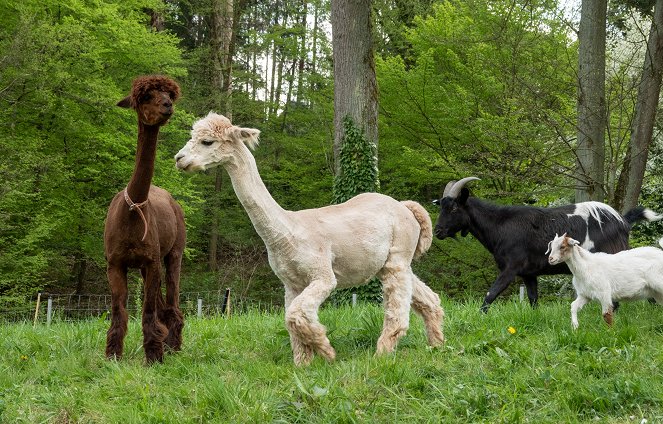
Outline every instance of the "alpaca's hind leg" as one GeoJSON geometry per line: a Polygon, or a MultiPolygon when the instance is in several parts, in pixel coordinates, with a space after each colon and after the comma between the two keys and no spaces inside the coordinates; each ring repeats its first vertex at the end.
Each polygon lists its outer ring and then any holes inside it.
{"type": "MultiPolygon", "coordinates": [[[[286,325],[290,333],[294,335],[305,346],[309,346],[328,361],[333,361],[336,354],[326,335],[326,328],[319,322],[318,315],[318,310],[320,306],[329,295],[336,285],[336,281],[330,269],[329,276],[325,279],[320,279],[312,281],[299,295],[294,298],[286,311],[286,325]]],[[[299,362],[297,357],[294,358],[297,365],[306,365],[305,361],[299,362]]],[[[303,358],[308,358],[305,354],[303,358]]]]}
{"type": "Polygon", "coordinates": [[[180,274],[182,257],[181,253],[176,253],[171,251],[164,259],[166,271],[165,275],[166,289],[166,305],[159,317],[168,328],[168,335],[165,341],[167,347],[175,351],[180,351],[182,342],[182,330],[184,326],[184,318],[179,306],[179,292],[180,274]]]}
{"type": "Polygon", "coordinates": [[[127,285],[127,271],[126,267],[108,265],[107,274],[111,291],[111,325],[107,333],[106,353],[106,357],[111,358],[120,358],[123,353],[123,344],[127,329],[128,315],[126,310],[127,294],[128,290],[127,285]]]}
{"type": "Polygon", "coordinates": [[[434,347],[441,346],[444,342],[444,338],[442,328],[444,313],[440,305],[440,300],[438,295],[434,292],[414,274],[412,274],[413,288],[411,305],[415,312],[419,314],[424,320],[428,341],[429,345],[434,347]]]}
{"type": "Polygon", "coordinates": [[[385,266],[378,276],[382,282],[384,313],[385,313],[382,333],[377,342],[377,354],[382,354],[391,352],[395,349],[399,339],[406,334],[409,324],[409,313],[412,300],[413,284],[411,272],[402,270],[397,267],[389,267],[385,266]]]}
{"type": "MultiPolygon", "coordinates": [[[[304,343],[296,333],[295,331],[291,331],[288,327],[294,361],[296,365],[307,365],[313,360],[313,350],[311,346],[304,343]]],[[[297,296],[302,292],[286,286],[285,289],[285,310],[287,311],[295,298],[297,296]]]]}
{"type": "Polygon", "coordinates": [[[168,329],[159,319],[159,298],[162,297],[160,283],[160,267],[153,264],[144,269],[144,293],[142,323],[143,333],[143,345],[146,357],[147,363],[159,362],[163,362],[164,342],[168,334],[168,329]]]}

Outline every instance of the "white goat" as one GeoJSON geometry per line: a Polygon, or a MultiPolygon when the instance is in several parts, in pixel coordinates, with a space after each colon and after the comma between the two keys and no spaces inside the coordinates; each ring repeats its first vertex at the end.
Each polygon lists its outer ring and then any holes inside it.
{"type": "MultiPolygon", "coordinates": [[[[565,235],[557,236],[549,243],[549,262],[552,266],[565,261],[573,275],[573,284],[578,297],[571,303],[571,319],[573,328],[578,329],[577,312],[592,299],[601,302],[603,318],[608,325],[612,325],[613,317],[613,301],[654,298],[659,304],[663,304],[663,250],[653,247],[641,247],[610,254],[598,252],[593,253],[581,247],[579,242],[565,235]]],[[[658,243],[663,247],[663,237],[658,243]]]]}

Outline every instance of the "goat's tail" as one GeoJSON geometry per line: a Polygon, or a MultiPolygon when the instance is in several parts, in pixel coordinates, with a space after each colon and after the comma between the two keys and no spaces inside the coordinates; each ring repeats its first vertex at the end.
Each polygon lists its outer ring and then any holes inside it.
{"type": "Polygon", "coordinates": [[[640,221],[649,221],[647,222],[658,221],[663,219],[663,215],[657,213],[649,209],[645,208],[641,206],[639,206],[630,210],[625,214],[624,213],[624,218],[629,225],[632,226],[636,223],[640,221]]]}
{"type": "Polygon", "coordinates": [[[418,222],[420,227],[419,237],[414,256],[414,259],[419,259],[430,247],[432,243],[432,222],[430,216],[423,206],[416,202],[407,200],[400,202],[405,205],[412,213],[418,222]]]}

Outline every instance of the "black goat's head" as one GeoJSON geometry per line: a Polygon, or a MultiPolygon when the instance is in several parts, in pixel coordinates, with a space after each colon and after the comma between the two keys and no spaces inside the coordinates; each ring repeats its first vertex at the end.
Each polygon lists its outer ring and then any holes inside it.
{"type": "Polygon", "coordinates": [[[454,237],[459,231],[463,237],[468,234],[470,220],[466,208],[466,203],[469,196],[469,189],[463,186],[470,181],[479,180],[479,178],[473,177],[469,177],[456,181],[450,181],[446,186],[442,198],[432,202],[440,207],[440,213],[437,220],[435,228],[435,236],[440,239],[450,237],[454,237]]]}

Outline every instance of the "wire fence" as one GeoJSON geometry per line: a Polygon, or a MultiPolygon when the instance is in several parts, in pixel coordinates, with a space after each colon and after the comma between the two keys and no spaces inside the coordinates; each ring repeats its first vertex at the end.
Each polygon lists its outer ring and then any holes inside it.
{"type": "MultiPolygon", "coordinates": [[[[110,319],[111,303],[111,296],[103,294],[70,294],[41,293],[31,297],[0,297],[0,322],[30,321],[36,323],[50,324],[52,320],[67,321],[75,321],[93,318],[110,319]]],[[[241,314],[249,310],[265,312],[274,312],[283,310],[283,305],[266,302],[261,302],[251,298],[245,298],[234,293],[229,288],[224,290],[188,292],[180,292],[180,309],[185,315],[201,317],[205,316],[241,314]]],[[[566,276],[545,276],[543,279],[559,288],[553,296],[559,298],[571,298],[573,290],[569,280],[566,276]]],[[[140,317],[142,310],[142,293],[138,290],[129,293],[126,307],[129,315],[133,317],[140,317]]],[[[526,301],[525,292],[525,287],[521,285],[518,292],[518,296],[521,302],[526,301]]],[[[357,301],[357,294],[352,294],[351,305],[355,305],[357,301]]]]}
{"type": "MultiPolygon", "coordinates": [[[[111,308],[111,296],[102,294],[68,294],[40,293],[32,297],[4,297],[0,303],[0,322],[30,321],[36,323],[50,324],[52,320],[69,321],[75,321],[93,318],[100,318],[109,319],[111,308]]],[[[180,308],[185,315],[192,316],[203,316],[240,314],[250,310],[256,310],[268,312],[275,311],[282,309],[282,305],[267,303],[235,296],[229,289],[222,290],[180,293],[180,308]]],[[[126,307],[129,316],[140,316],[142,311],[142,298],[140,294],[129,293],[126,307]]]]}

